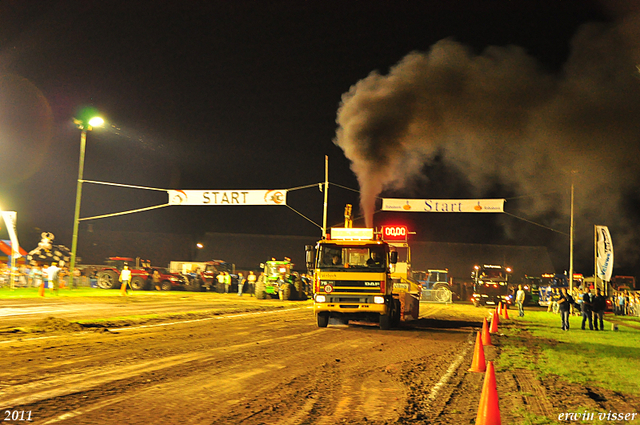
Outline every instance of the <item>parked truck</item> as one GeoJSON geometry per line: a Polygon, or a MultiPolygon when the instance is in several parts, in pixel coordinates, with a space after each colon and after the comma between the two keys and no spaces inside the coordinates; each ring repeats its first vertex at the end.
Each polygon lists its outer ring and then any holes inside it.
{"type": "Polygon", "coordinates": [[[481,266],[475,265],[471,276],[474,282],[474,293],[472,297],[473,304],[477,307],[484,305],[495,305],[501,302],[507,305],[514,303],[513,296],[509,292],[509,277],[512,271],[509,267],[504,267],[500,265],[486,264],[481,266]]]}
{"type": "Polygon", "coordinates": [[[398,261],[398,252],[391,249],[390,244],[382,239],[382,235],[374,235],[374,229],[368,228],[332,228],[328,237],[317,242],[316,247],[309,245],[305,247],[307,267],[313,275],[313,290],[314,310],[318,327],[326,327],[332,317],[346,323],[350,321],[376,323],[384,330],[397,326],[401,320],[417,319],[419,314],[419,286],[411,279],[394,282],[392,277],[393,269],[398,261]]]}

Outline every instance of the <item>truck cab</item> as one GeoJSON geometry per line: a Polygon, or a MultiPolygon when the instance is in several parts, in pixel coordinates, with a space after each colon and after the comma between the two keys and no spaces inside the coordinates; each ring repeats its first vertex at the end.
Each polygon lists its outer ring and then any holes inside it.
{"type": "Polygon", "coordinates": [[[503,267],[500,265],[486,264],[481,266],[475,265],[471,276],[474,282],[474,293],[472,297],[473,304],[477,307],[483,305],[496,305],[501,302],[507,304],[513,304],[513,297],[509,292],[509,277],[512,270],[508,267],[503,267]]]}

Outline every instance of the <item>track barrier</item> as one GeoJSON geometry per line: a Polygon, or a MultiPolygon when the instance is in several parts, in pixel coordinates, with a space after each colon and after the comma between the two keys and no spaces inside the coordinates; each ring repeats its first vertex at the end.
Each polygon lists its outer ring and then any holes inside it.
{"type": "Polygon", "coordinates": [[[505,305],[505,307],[503,309],[503,315],[504,319],[509,320],[508,310],[505,305]]]}
{"type": "Polygon", "coordinates": [[[481,336],[482,336],[482,341],[484,346],[490,346],[492,345],[491,341],[491,337],[489,331],[488,323],[486,318],[483,318],[483,324],[481,336]]]}
{"type": "Polygon", "coordinates": [[[500,414],[494,366],[491,360],[487,365],[477,416],[475,424],[478,425],[501,425],[501,418],[500,414]]]}
{"type": "Polygon", "coordinates": [[[491,333],[495,333],[498,331],[499,317],[496,312],[492,312],[491,317],[491,323],[489,331],[491,333]]]}
{"type": "Polygon", "coordinates": [[[478,331],[474,350],[474,354],[471,367],[468,371],[473,372],[485,372],[486,368],[486,365],[484,352],[482,339],[480,330],[478,331]]]}

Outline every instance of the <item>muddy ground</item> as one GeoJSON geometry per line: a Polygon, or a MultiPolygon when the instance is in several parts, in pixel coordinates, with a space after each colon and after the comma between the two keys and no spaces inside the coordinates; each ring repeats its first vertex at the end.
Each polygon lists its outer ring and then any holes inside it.
{"type": "MultiPolygon", "coordinates": [[[[468,372],[472,359],[474,337],[487,310],[479,309],[458,310],[449,306],[423,305],[423,317],[396,330],[382,331],[375,327],[332,325],[325,329],[317,329],[309,302],[260,301],[223,294],[187,294],[163,298],[149,295],[119,299],[60,299],[4,301],[0,308],[0,408],[5,420],[8,412],[30,412],[33,424],[338,424],[470,424],[475,422],[484,374],[468,372]]],[[[530,372],[512,371],[498,373],[497,380],[503,424],[523,423],[529,415],[551,418],[571,406],[633,411],[639,400],[593,388],[583,390],[553,378],[541,382],[530,372]]],[[[485,352],[489,361],[499,355],[500,335],[485,352]]]]}

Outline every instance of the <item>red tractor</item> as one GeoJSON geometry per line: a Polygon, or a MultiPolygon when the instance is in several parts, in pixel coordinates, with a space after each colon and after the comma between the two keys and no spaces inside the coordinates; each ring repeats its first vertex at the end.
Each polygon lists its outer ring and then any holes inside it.
{"type": "Polygon", "coordinates": [[[131,287],[136,290],[154,289],[151,287],[150,276],[154,270],[158,270],[160,274],[161,280],[160,288],[164,291],[184,288],[186,281],[184,277],[176,273],[170,273],[167,269],[159,267],[150,267],[150,260],[143,260],[124,257],[110,257],[105,260],[105,265],[100,268],[96,271],[97,281],[98,287],[104,289],[115,289],[120,287],[119,277],[124,265],[128,265],[131,271],[131,287]]]}

